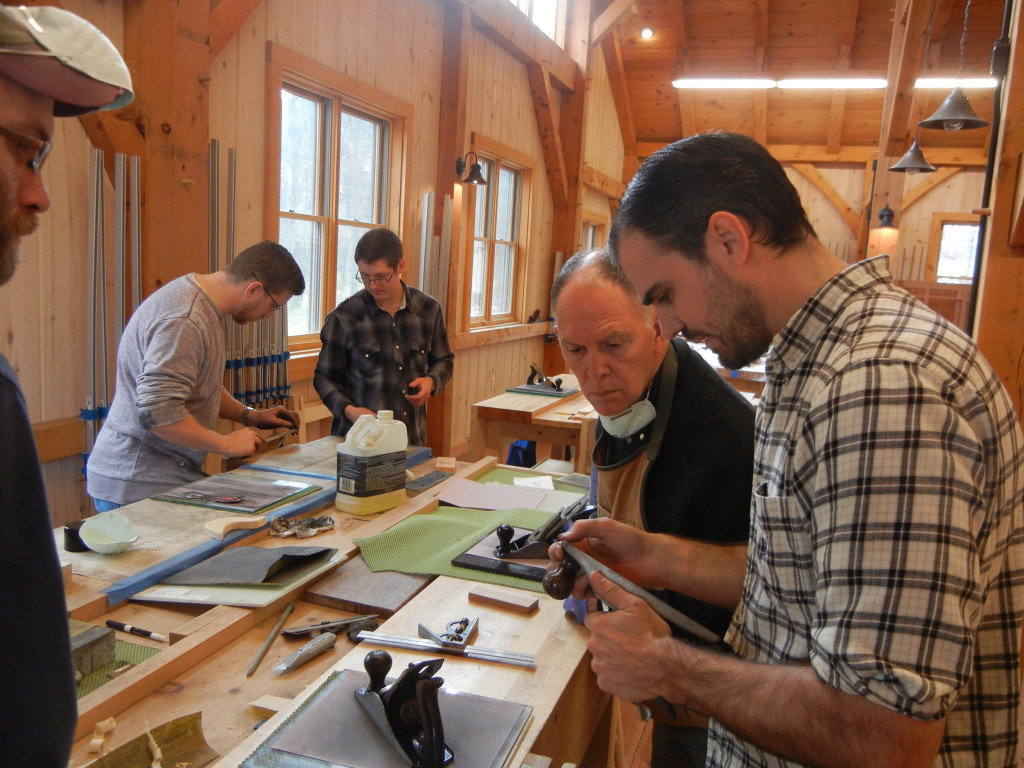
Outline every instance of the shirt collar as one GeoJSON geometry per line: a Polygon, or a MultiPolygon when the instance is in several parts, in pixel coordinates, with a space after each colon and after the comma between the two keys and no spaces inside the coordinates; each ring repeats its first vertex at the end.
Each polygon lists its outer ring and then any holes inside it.
{"type": "MultiPolygon", "coordinates": [[[[384,310],[378,305],[369,291],[364,288],[362,291],[366,305],[373,312],[384,312],[384,310]]],[[[403,288],[402,299],[400,304],[395,313],[407,308],[408,304],[409,290],[408,286],[402,281],[403,288]]]]}
{"type": "Polygon", "coordinates": [[[832,278],[819,288],[774,338],[767,360],[768,368],[774,375],[782,375],[795,369],[815,348],[843,309],[855,295],[882,285],[890,284],[892,280],[888,265],[888,256],[882,255],[853,264],[832,278]]]}

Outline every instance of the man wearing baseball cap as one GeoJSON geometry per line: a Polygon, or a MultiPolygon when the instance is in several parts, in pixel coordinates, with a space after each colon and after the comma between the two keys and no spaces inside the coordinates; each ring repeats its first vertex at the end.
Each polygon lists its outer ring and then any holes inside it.
{"type": "MultiPolygon", "coordinates": [[[[15,623],[0,634],[0,656],[6,665],[0,686],[0,735],[4,765],[65,767],[70,755],[77,720],[75,686],[63,585],[37,452],[22,392],[9,362],[0,354],[0,417],[4,438],[0,443],[0,522],[10,546],[0,559],[0,582],[8,587],[4,608],[15,623]]],[[[40,172],[50,148],[54,117],[81,115],[99,109],[116,109],[132,101],[130,73],[117,49],[100,31],[76,15],[54,7],[0,7],[0,286],[10,280],[18,264],[20,239],[36,230],[39,215],[50,208],[50,200],[40,172]]]]}

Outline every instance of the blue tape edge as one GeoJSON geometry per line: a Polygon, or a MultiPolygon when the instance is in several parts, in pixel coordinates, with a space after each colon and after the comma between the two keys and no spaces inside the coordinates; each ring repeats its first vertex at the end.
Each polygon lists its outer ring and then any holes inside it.
{"type": "Polygon", "coordinates": [[[234,543],[268,527],[271,520],[284,517],[292,517],[318,509],[334,499],[336,490],[333,486],[321,491],[312,493],[303,497],[294,504],[285,506],[268,514],[267,524],[256,529],[232,531],[227,534],[223,540],[211,539],[102,590],[107,596],[108,606],[113,606],[127,600],[135,594],[156,584],[160,581],[206,559],[234,543]]]}

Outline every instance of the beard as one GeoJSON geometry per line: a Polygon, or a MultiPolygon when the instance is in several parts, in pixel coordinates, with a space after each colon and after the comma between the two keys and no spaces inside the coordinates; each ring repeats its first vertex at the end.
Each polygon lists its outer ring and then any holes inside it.
{"type": "Polygon", "coordinates": [[[0,285],[7,283],[15,272],[20,261],[19,240],[32,233],[38,225],[38,216],[33,213],[25,213],[18,208],[15,191],[11,179],[4,174],[0,174],[0,285]]]}
{"type": "Polygon", "coordinates": [[[715,264],[708,262],[708,266],[712,273],[709,282],[709,291],[723,324],[720,332],[713,334],[721,340],[721,349],[717,352],[721,365],[735,371],[759,359],[770,347],[773,336],[766,326],[761,302],[753,290],[747,286],[731,279],[715,264]]]}

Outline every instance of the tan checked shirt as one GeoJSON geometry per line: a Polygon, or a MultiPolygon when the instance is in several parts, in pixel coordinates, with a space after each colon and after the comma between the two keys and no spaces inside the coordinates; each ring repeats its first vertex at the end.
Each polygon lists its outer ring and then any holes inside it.
{"type": "MultiPolygon", "coordinates": [[[[777,336],[768,361],[768,380],[757,416],[752,525],[744,596],[727,638],[741,657],[763,663],[811,665],[823,682],[922,721],[946,716],[946,734],[935,766],[1016,766],[1021,619],[1024,605],[1024,455],[1020,425],[1001,383],[965,335],[891,283],[884,257],[853,265],[820,289],[777,336]]],[[[713,722],[708,761],[709,766],[772,766],[795,765],[744,742],[713,722]]]]}

